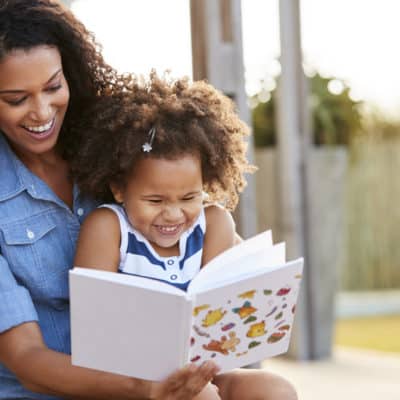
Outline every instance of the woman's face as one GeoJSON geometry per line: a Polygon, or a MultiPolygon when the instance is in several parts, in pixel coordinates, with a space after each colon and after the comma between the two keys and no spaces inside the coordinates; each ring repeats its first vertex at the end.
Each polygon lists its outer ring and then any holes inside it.
{"type": "Polygon", "coordinates": [[[39,46],[28,50],[15,50],[6,55],[0,62],[0,130],[8,139],[15,152],[21,157],[34,157],[54,152],[54,150],[69,102],[69,89],[63,73],[61,57],[57,47],[39,46]]]}

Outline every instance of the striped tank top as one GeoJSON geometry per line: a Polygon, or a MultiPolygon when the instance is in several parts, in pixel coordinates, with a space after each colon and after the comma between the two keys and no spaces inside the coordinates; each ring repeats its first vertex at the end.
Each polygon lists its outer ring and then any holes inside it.
{"type": "Polygon", "coordinates": [[[119,272],[163,281],[181,289],[186,290],[189,283],[200,270],[206,225],[204,209],[203,208],[198,218],[192,226],[181,235],[179,242],[179,255],[175,256],[165,257],[158,255],[146,238],[131,225],[123,207],[115,204],[105,204],[99,207],[105,207],[111,209],[118,217],[120,224],[121,234],[120,257],[119,272]]]}

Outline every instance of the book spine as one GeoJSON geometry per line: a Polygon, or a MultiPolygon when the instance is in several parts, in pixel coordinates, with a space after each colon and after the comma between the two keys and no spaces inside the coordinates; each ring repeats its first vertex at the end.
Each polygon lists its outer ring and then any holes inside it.
{"type": "Polygon", "coordinates": [[[193,306],[194,302],[192,296],[185,296],[184,309],[182,319],[182,325],[183,339],[184,343],[182,347],[182,356],[181,358],[182,362],[182,366],[187,364],[190,360],[190,345],[191,339],[193,306]]]}

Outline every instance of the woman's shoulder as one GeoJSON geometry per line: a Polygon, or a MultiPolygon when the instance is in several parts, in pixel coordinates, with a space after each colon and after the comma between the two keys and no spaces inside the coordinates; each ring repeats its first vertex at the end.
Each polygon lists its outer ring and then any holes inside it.
{"type": "Polygon", "coordinates": [[[0,201],[5,199],[21,190],[22,184],[18,178],[16,167],[16,157],[11,150],[2,133],[0,132],[0,195],[0,201]]]}

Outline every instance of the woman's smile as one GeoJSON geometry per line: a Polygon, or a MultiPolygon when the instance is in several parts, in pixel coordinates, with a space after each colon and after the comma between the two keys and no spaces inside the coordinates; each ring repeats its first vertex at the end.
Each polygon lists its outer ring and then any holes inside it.
{"type": "Polygon", "coordinates": [[[47,123],[43,125],[37,126],[32,126],[22,125],[22,126],[27,132],[30,136],[36,140],[42,140],[46,139],[52,135],[55,131],[54,126],[55,128],[55,122],[56,118],[55,117],[52,119],[47,123]]]}

